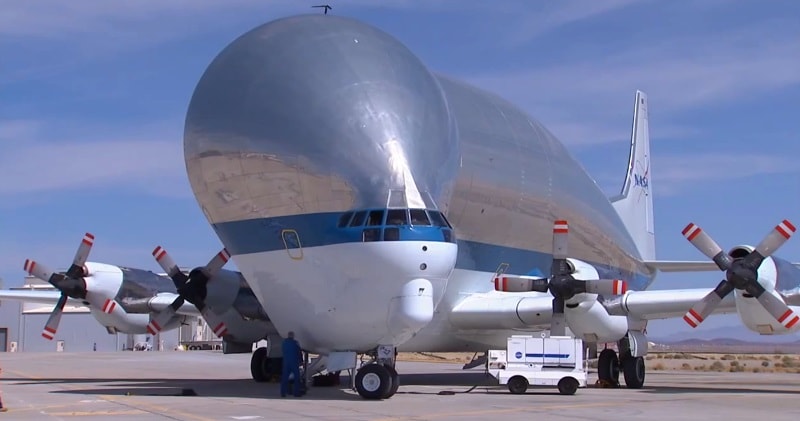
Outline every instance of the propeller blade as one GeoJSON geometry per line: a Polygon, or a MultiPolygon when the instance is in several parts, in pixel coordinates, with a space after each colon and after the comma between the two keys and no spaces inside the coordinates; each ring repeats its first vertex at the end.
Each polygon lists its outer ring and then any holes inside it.
{"type": "Polygon", "coordinates": [[[698,226],[693,223],[689,223],[684,229],[682,233],[695,247],[705,255],[714,261],[721,270],[726,270],[730,268],[733,259],[726,253],[722,249],[713,239],[698,226]]]}
{"type": "Polygon", "coordinates": [[[564,301],[557,297],[552,300],[552,316],[551,321],[550,332],[551,336],[566,336],[566,323],[564,311],[564,301]]]}
{"type": "Polygon", "coordinates": [[[566,259],[568,256],[568,224],[566,220],[557,220],[554,222],[553,233],[553,259],[566,259]]]}
{"type": "Polygon", "coordinates": [[[784,244],[796,232],[796,228],[789,220],[783,220],[769,233],[767,235],[755,249],[761,256],[765,257],[769,256],[784,244]]]}
{"type": "Polygon", "coordinates": [[[524,292],[531,291],[546,292],[548,288],[548,280],[544,278],[532,276],[513,276],[503,275],[494,278],[495,291],[512,292],[524,292]]]}
{"type": "Polygon", "coordinates": [[[204,306],[201,313],[209,326],[210,326],[217,337],[222,338],[228,333],[227,325],[222,321],[221,317],[216,314],[208,307],[204,306]]]}
{"type": "MultiPolygon", "coordinates": [[[[117,307],[118,309],[116,301],[113,299],[106,299],[103,304],[101,308],[102,311],[107,314],[112,314],[117,307]]],[[[120,307],[120,308],[124,313],[124,311],[125,310],[120,307]]]]}
{"type": "Polygon", "coordinates": [[[50,315],[42,332],[42,337],[48,340],[52,340],[55,336],[59,325],[62,313],[68,298],[66,295],[62,294],[59,299],[50,315]]]}
{"type": "Polygon", "coordinates": [[[85,265],[94,242],[95,238],[93,234],[86,232],[77,250],[71,266],[66,273],[67,277],[75,278],[87,276],[88,274],[85,265]]]}
{"type": "Polygon", "coordinates": [[[701,324],[712,312],[724,297],[734,290],[734,286],[726,280],[724,280],[719,283],[717,287],[708,294],[699,302],[692,307],[683,317],[684,321],[693,328],[695,328],[701,324]]]}
{"type": "Polygon", "coordinates": [[[609,295],[623,295],[627,290],[627,284],[625,281],[616,279],[601,279],[599,280],[589,280],[585,281],[586,288],[586,292],[598,294],[606,296],[609,295]]]}
{"type": "Polygon", "coordinates": [[[181,307],[186,300],[181,296],[179,294],[178,297],[165,309],[151,317],[150,321],[147,326],[147,331],[152,335],[158,334],[169,321],[175,316],[177,309],[181,307]]]}
{"type": "Polygon", "coordinates": [[[163,247],[157,246],[152,253],[158,263],[167,274],[173,281],[178,289],[182,288],[188,279],[184,273],[180,270],[175,262],[163,247]]]}
{"type": "Polygon", "coordinates": [[[755,297],[763,307],[780,323],[786,328],[789,329],[800,321],[800,317],[781,300],[770,293],[763,293],[759,296],[755,297]]]}
{"type": "Polygon", "coordinates": [[[211,259],[205,268],[209,278],[210,278],[216,275],[228,261],[230,259],[230,255],[225,247],[220,252],[211,259]]]}
{"type": "Polygon", "coordinates": [[[27,259],[26,260],[24,265],[24,269],[28,274],[46,282],[50,282],[52,276],[55,273],[48,268],[33,260],[27,259]]]}

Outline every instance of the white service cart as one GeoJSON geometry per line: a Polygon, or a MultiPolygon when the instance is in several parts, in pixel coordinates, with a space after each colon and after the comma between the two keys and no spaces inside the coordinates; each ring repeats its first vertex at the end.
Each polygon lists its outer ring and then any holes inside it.
{"type": "Polygon", "coordinates": [[[510,392],[516,394],[525,393],[529,386],[556,386],[561,394],[570,395],[575,394],[579,387],[586,387],[587,381],[587,369],[585,365],[583,344],[582,340],[566,336],[547,336],[543,334],[538,337],[523,335],[515,335],[508,338],[505,364],[498,360],[501,352],[489,351],[490,355],[494,354],[495,359],[488,368],[489,373],[497,379],[501,385],[506,384],[510,392]]]}

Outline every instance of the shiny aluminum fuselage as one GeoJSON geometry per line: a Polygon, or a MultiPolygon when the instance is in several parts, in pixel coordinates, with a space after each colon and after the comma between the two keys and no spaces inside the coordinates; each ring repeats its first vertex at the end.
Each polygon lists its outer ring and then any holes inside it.
{"type": "Polygon", "coordinates": [[[312,351],[363,350],[387,341],[406,349],[472,350],[503,339],[508,332],[456,332],[447,322],[448,313],[466,294],[492,290],[491,275],[503,264],[507,273],[549,273],[553,219],[568,219],[571,225],[570,256],[595,264],[601,276],[628,279],[631,289],[646,289],[653,276],[641,263],[635,245],[606,197],[559,141],[538,122],[497,96],[431,71],[398,40],[368,25],[342,17],[309,15],[276,20],[254,29],[231,43],[213,61],[197,85],[187,115],[184,141],[187,170],[197,201],[281,334],[293,329],[304,346],[312,351]],[[438,209],[446,214],[457,235],[457,245],[428,238],[422,242],[410,241],[361,243],[345,236],[335,227],[337,216],[348,210],[392,207],[393,196],[404,198],[402,207],[438,209]],[[407,281],[430,277],[435,308],[433,320],[388,336],[392,322],[385,312],[407,281]]]}

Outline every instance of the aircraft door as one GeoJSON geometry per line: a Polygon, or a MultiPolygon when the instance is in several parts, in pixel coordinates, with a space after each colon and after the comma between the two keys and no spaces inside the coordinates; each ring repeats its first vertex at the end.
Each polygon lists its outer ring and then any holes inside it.
{"type": "Polygon", "coordinates": [[[302,260],[303,256],[303,252],[301,242],[298,233],[293,229],[284,229],[281,233],[284,245],[290,258],[294,260],[302,260]]]}

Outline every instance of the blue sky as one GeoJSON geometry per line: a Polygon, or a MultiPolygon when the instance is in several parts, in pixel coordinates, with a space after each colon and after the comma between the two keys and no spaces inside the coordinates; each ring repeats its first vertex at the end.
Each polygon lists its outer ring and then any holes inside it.
{"type": "MultiPolygon", "coordinates": [[[[610,196],[619,192],[626,164],[634,90],[641,89],[649,94],[652,147],[651,185],[654,192],[658,258],[698,260],[705,258],[684,240],[679,231],[691,220],[701,225],[726,249],[736,244],[755,243],[784,217],[800,223],[800,141],[800,43],[800,3],[789,1],[760,2],[609,0],[563,1],[380,1],[335,1],[332,13],[361,19],[394,34],[432,68],[500,93],[541,121],[565,143],[610,196]]],[[[54,268],[68,265],[85,230],[97,236],[91,260],[158,270],[150,253],[157,244],[164,245],[182,267],[205,263],[221,246],[196,204],[186,178],[182,152],[182,130],[186,108],[197,80],[214,56],[239,34],[276,17],[321,10],[308,8],[317,1],[190,0],[115,2],[100,0],[57,2],[35,0],[5,4],[0,13],[0,141],[6,146],[0,161],[0,273],[7,287],[21,284],[24,258],[32,257],[54,268]]],[[[654,288],[714,287],[720,273],[661,275],[654,288]]],[[[663,334],[689,329],[680,321],[654,322],[649,331],[663,334]]],[[[777,254],[800,262],[800,242],[794,238],[777,254]]],[[[708,328],[738,322],[733,316],[716,317],[706,323],[708,328]]]]}

